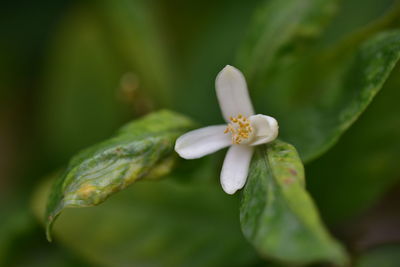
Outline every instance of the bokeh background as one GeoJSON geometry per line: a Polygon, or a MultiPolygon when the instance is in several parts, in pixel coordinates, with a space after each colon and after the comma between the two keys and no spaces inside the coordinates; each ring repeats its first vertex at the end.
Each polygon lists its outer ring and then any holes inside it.
{"type": "MultiPolygon", "coordinates": [[[[263,1],[194,1],[172,0],[135,1],[131,0],[71,1],[2,1],[0,13],[0,266],[93,266],[93,262],[87,255],[60,242],[47,243],[41,222],[33,215],[32,200],[33,194],[45,179],[65,166],[70,158],[80,150],[107,138],[124,123],[160,108],[167,108],[187,115],[204,125],[221,122],[214,90],[214,79],[220,68],[235,61],[235,52],[245,37],[252,15],[263,1]]],[[[306,166],[308,188],[315,199],[324,220],[336,236],[345,243],[355,257],[375,253],[391,262],[394,254],[398,254],[400,241],[400,170],[398,161],[400,154],[400,104],[400,71],[397,67],[369,108],[329,152],[306,166]]],[[[335,16],[322,35],[319,45],[323,46],[342,39],[352,32],[360,30],[393,12],[396,3],[392,0],[347,0],[339,3],[335,16]]],[[[218,175],[216,170],[210,172],[216,180],[218,175]]]]}

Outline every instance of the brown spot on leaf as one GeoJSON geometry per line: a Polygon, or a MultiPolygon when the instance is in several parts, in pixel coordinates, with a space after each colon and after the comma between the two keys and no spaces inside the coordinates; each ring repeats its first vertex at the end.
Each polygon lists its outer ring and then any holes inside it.
{"type": "Polygon", "coordinates": [[[294,181],[295,180],[289,177],[288,178],[284,178],[283,182],[288,185],[293,183],[294,181]]]}
{"type": "Polygon", "coordinates": [[[90,184],[85,184],[87,185],[83,185],[77,192],[78,195],[82,198],[87,198],[93,194],[96,190],[96,187],[90,184]]]}
{"type": "Polygon", "coordinates": [[[123,154],[122,153],[122,148],[121,147],[117,147],[115,150],[115,152],[119,155],[123,154]]]}
{"type": "Polygon", "coordinates": [[[297,175],[297,171],[295,169],[291,169],[289,170],[292,175],[297,175]]]}

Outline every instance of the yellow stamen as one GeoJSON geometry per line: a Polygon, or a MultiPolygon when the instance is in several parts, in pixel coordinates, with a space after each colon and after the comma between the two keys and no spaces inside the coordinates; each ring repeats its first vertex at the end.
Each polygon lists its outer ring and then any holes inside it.
{"type": "Polygon", "coordinates": [[[235,144],[239,144],[244,140],[249,138],[253,130],[248,119],[241,114],[240,114],[236,117],[230,117],[230,122],[224,132],[225,134],[227,133],[231,133],[232,137],[232,143],[235,144]]]}

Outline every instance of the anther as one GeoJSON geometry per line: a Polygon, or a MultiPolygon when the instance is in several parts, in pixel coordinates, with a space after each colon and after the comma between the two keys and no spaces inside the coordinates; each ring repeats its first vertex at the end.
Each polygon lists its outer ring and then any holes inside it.
{"type": "Polygon", "coordinates": [[[227,125],[227,127],[224,132],[225,134],[227,133],[231,133],[232,137],[232,143],[235,144],[239,144],[244,140],[249,138],[253,130],[248,119],[241,114],[237,114],[239,115],[236,117],[232,117],[232,116],[229,118],[231,122],[227,125]]]}

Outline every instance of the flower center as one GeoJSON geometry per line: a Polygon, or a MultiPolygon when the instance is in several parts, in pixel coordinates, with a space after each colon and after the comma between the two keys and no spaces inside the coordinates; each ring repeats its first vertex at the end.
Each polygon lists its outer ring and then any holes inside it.
{"type": "Polygon", "coordinates": [[[252,135],[253,129],[250,124],[250,121],[245,117],[240,114],[236,117],[230,117],[230,123],[228,123],[227,127],[224,133],[231,133],[232,137],[232,143],[235,144],[240,144],[244,141],[246,142],[252,135]]]}

